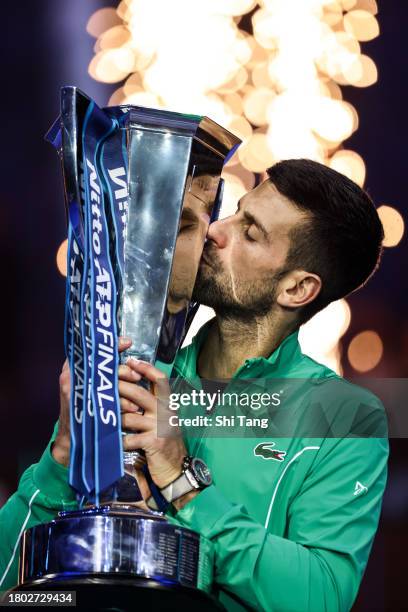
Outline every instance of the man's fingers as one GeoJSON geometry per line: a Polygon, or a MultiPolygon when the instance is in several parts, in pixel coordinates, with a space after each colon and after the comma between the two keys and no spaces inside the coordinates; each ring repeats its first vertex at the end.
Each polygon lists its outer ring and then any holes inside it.
{"type": "Polygon", "coordinates": [[[136,382],[141,380],[141,375],[137,372],[133,370],[126,365],[120,365],[118,369],[118,371],[119,379],[124,381],[131,382],[136,382]]]}
{"type": "Polygon", "coordinates": [[[163,381],[166,380],[166,375],[157,368],[147,362],[135,359],[131,357],[127,360],[126,364],[133,370],[141,374],[142,376],[155,383],[159,381],[163,381]]]}
{"type": "Polygon", "coordinates": [[[128,349],[132,344],[132,342],[130,338],[122,336],[121,335],[118,339],[118,347],[119,353],[120,353],[128,349]]]}
{"type": "Polygon", "coordinates": [[[120,398],[121,413],[123,414],[128,412],[131,413],[137,413],[144,414],[144,410],[140,407],[129,400],[124,398],[120,398]]]}
{"type": "Polygon", "coordinates": [[[118,388],[120,397],[129,401],[141,407],[145,412],[156,413],[157,403],[156,398],[151,393],[141,386],[134,383],[121,380],[119,380],[118,388]]]}
{"type": "Polygon", "coordinates": [[[131,358],[129,358],[126,363],[129,368],[138,373],[148,380],[153,383],[153,391],[156,396],[166,397],[170,392],[170,388],[168,380],[164,373],[149,363],[131,358]]]}
{"type": "Polygon", "coordinates": [[[65,360],[59,377],[60,393],[65,397],[66,401],[69,401],[70,391],[70,373],[68,360],[65,360]]]}
{"type": "Polygon", "coordinates": [[[126,451],[138,450],[142,450],[146,444],[148,440],[147,436],[151,437],[149,433],[144,432],[139,434],[130,434],[123,436],[123,449],[126,451]]]}
{"type": "Polygon", "coordinates": [[[122,426],[123,430],[128,431],[139,433],[140,432],[152,431],[156,432],[156,424],[155,420],[144,415],[132,413],[127,413],[122,415],[122,426]]]}

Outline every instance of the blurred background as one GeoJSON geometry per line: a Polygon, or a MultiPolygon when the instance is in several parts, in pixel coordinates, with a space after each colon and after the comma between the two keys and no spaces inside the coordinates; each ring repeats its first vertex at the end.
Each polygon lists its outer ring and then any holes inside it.
{"type": "MultiPolygon", "coordinates": [[[[226,189],[222,215],[234,212],[238,198],[263,178],[264,169],[280,159],[307,156],[332,166],[366,188],[378,207],[386,232],[386,246],[380,270],[364,289],[332,305],[301,330],[302,349],[347,377],[403,379],[408,377],[408,339],[406,269],[408,249],[405,228],[408,210],[403,167],[405,157],[407,92],[405,76],[407,1],[358,0],[129,0],[120,3],[102,0],[38,1],[8,5],[2,37],[3,79],[1,102],[3,149],[1,169],[0,246],[3,287],[1,293],[2,347],[0,358],[0,507],[15,489],[22,471],[40,456],[58,416],[58,378],[64,358],[63,349],[65,221],[61,174],[57,155],[42,137],[59,112],[59,87],[75,83],[101,106],[125,102],[208,115],[244,139],[239,153],[225,169],[226,189]]],[[[390,440],[389,478],[379,530],[354,611],[399,610],[404,608],[408,539],[408,442],[403,438],[390,440]]],[[[212,313],[201,310],[192,332],[212,313]]]]}

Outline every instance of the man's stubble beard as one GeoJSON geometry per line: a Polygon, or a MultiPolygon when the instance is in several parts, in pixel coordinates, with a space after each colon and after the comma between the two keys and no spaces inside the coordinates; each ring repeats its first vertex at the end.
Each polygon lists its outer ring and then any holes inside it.
{"type": "Polygon", "coordinates": [[[280,277],[280,270],[276,271],[270,278],[251,282],[238,280],[233,284],[230,274],[223,272],[215,253],[211,252],[211,266],[205,265],[200,265],[193,293],[192,300],[213,308],[216,313],[224,317],[243,320],[249,320],[254,317],[264,316],[270,313],[276,302],[277,292],[277,287],[280,277]]]}

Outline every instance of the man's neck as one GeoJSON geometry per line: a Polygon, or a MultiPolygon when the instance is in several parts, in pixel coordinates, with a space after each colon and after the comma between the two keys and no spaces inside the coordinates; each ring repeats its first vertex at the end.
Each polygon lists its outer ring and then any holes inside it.
{"type": "Polygon", "coordinates": [[[224,318],[218,314],[210,326],[207,336],[202,344],[197,363],[197,370],[200,377],[208,379],[226,379],[231,378],[240,366],[248,359],[259,357],[268,357],[281,343],[287,337],[297,328],[292,321],[283,320],[276,316],[268,315],[264,317],[255,318],[248,322],[236,319],[224,318]]]}

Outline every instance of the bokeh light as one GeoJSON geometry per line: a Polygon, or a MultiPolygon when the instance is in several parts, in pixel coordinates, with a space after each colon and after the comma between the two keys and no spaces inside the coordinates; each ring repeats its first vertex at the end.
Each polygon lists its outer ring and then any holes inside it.
{"type": "Polygon", "coordinates": [[[360,155],[353,151],[344,149],[336,152],[330,160],[330,167],[345,175],[362,187],[364,184],[366,173],[365,164],[363,159],[360,155]]]}
{"type": "Polygon", "coordinates": [[[379,25],[377,19],[370,12],[362,10],[351,10],[344,17],[344,30],[360,41],[368,41],[373,39],[379,35],[379,25]]]}
{"type": "Polygon", "coordinates": [[[309,320],[305,325],[301,326],[299,333],[299,341],[303,352],[317,361],[326,365],[338,373],[341,374],[340,354],[338,347],[338,342],[348,329],[351,319],[351,313],[350,308],[346,300],[342,299],[330,304],[325,308],[309,320]]]}
{"type": "Polygon", "coordinates": [[[102,50],[111,48],[115,48],[123,46],[130,41],[131,37],[130,31],[122,25],[118,25],[109,29],[102,34],[98,40],[98,50],[102,50]]]}
{"type": "Polygon", "coordinates": [[[365,54],[360,55],[350,64],[345,73],[347,84],[362,88],[372,85],[378,80],[378,73],[377,68],[373,60],[365,54]]]}
{"type": "Polygon", "coordinates": [[[92,15],[88,21],[87,26],[87,32],[92,36],[96,38],[103,35],[106,31],[113,27],[117,25],[121,25],[122,21],[115,8],[111,7],[107,8],[103,8],[98,10],[92,15]]]}
{"type": "Polygon", "coordinates": [[[240,199],[247,191],[247,190],[243,181],[240,177],[234,174],[226,173],[224,175],[225,182],[222,206],[219,217],[221,219],[234,214],[237,209],[237,204],[240,199]]]}
{"type": "Polygon", "coordinates": [[[381,360],[383,353],[383,343],[378,333],[371,330],[367,330],[356,335],[351,341],[348,348],[347,354],[350,365],[357,371],[361,373],[367,372],[375,368],[381,360]]]}
{"type": "Polygon", "coordinates": [[[131,48],[123,47],[118,48],[110,48],[100,51],[92,60],[89,67],[89,73],[95,80],[107,83],[113,83],[121,81],[128,75],[134,64],[134,53],[131,48]]]}
{"type": "Polygon", "coordinates": [[[360,9],[369,12],[375,16],[378,12],[378,5],[376,0],[356,0],[355,4],[353,8],[358,9],[360,9]]]}
{"type": "Polygon", "coordinates": [[[66,238],[61,244],[58,249],[56,257],[56,262],[58,270],[62,276],[67,277],[67,253],[68,241],[66,238]]]}
{"type": "Polygon", "coordinates": [[[252,173],[261,173],[273,162],[292,157],[309,157],[337,169],[362,185],[365,177],[364,162],[350,151],[344,156],[339,155],[343,142],[359,127],[356,108],[343,100],[341,85],[369,86],[377,80],[377,69],[372,59],[362,53],[360,41],[372,40],[378,35],[377,6],[375,0],[259,0],[209,0],[193,3],[189,0],[125,0],[120,3],[114,17],[110,8],[97,11],[88,22],[88,31],[97,38],[94,57],[88,70],[95,79],[111,83],[125,81],[109,100],[110,104],[130,103],[210,116],[227,127],[245,141],[234,162],[252,173]],[[239,25],[241,16],[251,12],[253,34],[243,31],[239,25]]]}
{"type": "Polygon", "coordinates": [[[247,118],[253,125],[258,126],[266,125],[268,121],[268,115],[267,111],[270,104],[276,95],[274,91],[265,87],[258,87],[250,90],[245,96],[243,100],[243,110],[247,118]]]}
{"type": "Polygon", "coordinates": [[[386,205],[381,205],[377,210],[383,226],[385,237],[383,242],[383,246],[388,247],[394,247],[398,245],[403,237],[405,226],[402,215],[393,207],[386,205]]]}
{"type": "MultiPolygon", "coordinates": [[[[225,193],[220,217],[235,213],[238,199],[255,184],[255,177],[262,177],[266,168],[282,159],[307,157],[328,165],[363,187],[366,173],[364,161],[361,156],[342,145],[357,130],[359,122],[357,110],[343,99],[342,86],[368,87],[378,80],[375,62],[361,51],[363,43],[378,36],[377,3],[373,0],[201,0],[122,0],[114,16],[111,9],[98,10],[88,22],[88,31],[96,38],[95,55],[89,66],[90,74],[97,80],[120,84],[108,102],[112,105],[127,103],[176,111],[206,115],[228,128],[244,142],[225,169],[225,193]],[[251,12],[252,35],[241,29],[241,17],[251,12]]],[[[302,328],[302,340],[309,352],[340,372],[340,351],[338,342],[351,315],[347,303],[341,301],[302,328]]],[[[193,326],[202,324],[214,312],[201,307],[193,326]]],[[[395,230],[387,230],[387,240],[396,241],[395,230]]]]}

